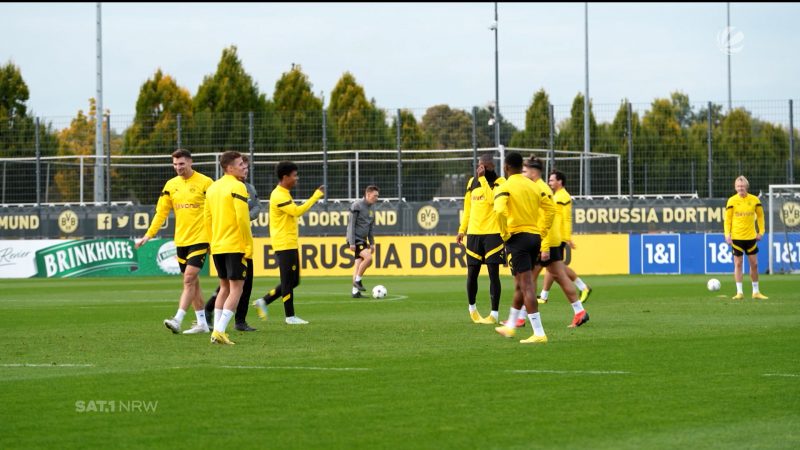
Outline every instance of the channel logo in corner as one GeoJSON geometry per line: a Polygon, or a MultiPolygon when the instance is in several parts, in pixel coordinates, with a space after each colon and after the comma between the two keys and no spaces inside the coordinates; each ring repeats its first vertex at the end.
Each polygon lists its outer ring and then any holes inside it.
{"type": "Polygon", "coordinates": [[[160,270],[167,274],[174,275],[180,274],[180,268],[177,257],[177,252],[175,244],[173,240],[170,240],[160,246],[156,256],[156,261],[160,270]]]}
{"type": "Polygon", "coordinates": [[[70,241],[38,250],[35,257],[38,277],[57,278],[93,276],[125,275],[137,271],[139,267],[136,251],[131,240],[127,239],[101,239],[96,240],[82,240],[70,241]]]}

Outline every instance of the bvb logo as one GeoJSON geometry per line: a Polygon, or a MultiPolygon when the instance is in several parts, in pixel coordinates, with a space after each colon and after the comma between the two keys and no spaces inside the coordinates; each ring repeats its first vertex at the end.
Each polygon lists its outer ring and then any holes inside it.
{"type": "Polygon", "coordinates": [[[795,227],[800,225],[800,204],[793,202],[788,202],[783,205],[781,212],[781,218],[785,226],[790,227],[795,227]]]}
{"type": "Polygon", "coordinates": [[[431,230],[435,228],[438,224],[439,218],[439,214],[435,207],[428,205],[421,207],[418,212],[417,217],[418,224],[425,230],[431,230]]]}
{"type": "Polygon", "coordinates": [[[70,210],[65,210],[59,215],[58,220],[58,224],[59,228],[63,233],[68,234],[73,233],[77,229],[79,220],[77,214],[70,210]]]}

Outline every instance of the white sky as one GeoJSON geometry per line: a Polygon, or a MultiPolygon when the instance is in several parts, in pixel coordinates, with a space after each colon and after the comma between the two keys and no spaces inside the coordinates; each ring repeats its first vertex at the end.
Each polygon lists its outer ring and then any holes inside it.
{"type": "MultiPolygon", "coordinates": [[[[494,34],[488,28],[494,19],[494,4],[432,4],[410,3],[378,4],[103,4],[103,61],[104,107],[118,117],[133,114],[140,86],[160,67],[194,95],[204,76],[214,73],[223,48],[236,44],[245,69],[271,99],[277,79],[295,63],[301,64],[316,93],[326,92],[326,99],[343,72],[350,71],[381,108],[411,108],[420,116],[425,108],[439,104],[468,109],[475,105],[483,106],[494,99],[494,34]]],[[[693,102],[727,103],[727,59],[716,38],[726,25],[725,3],[679,4],[602,4],[589,4],[590,96],[601,119],[604,104],[612,114],[623,97],[644,105],[677,89],[686,92],[693,102]]],[[[0,64],[10,60],[20,67],[30,91],[29,110],[42,117],[73,117],[96,93],[96,3],[52,4],[4,3],[0,5],[0,64]]],[[[554,104],[568,109],[576,93],[584,90],[584,4],[499,4],[500,109],[516,123],[530,102],[535,91],[544,86],[554,104]]],[[[731,4],[731,25],[744,36],[740,47],[732,56],[733,101],[775,100],[781,106],[790,98],[798,99],[800,72],[800,36],[795,29],[800,17],[800,4],[731,4]]]]}

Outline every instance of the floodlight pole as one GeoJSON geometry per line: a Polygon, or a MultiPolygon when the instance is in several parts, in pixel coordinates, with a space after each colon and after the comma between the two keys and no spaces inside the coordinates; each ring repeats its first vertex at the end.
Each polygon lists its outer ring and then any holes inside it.
{"type": "Polygon", "coordinates": [[[728,97],[728,112],[730,113],[732,110],[731,78],[731,47],[730,49],[731,41],[730,14],[730,2],[726,2],[727,18],[727,26],[726,30],[727,34],[726,42],[727,48],[727,55],[728,97]]]}
{"type": "Polygon", "coordinates": [[[96,6],[96,68],[97,72],[96,77],[96,110],[95,114],[96,128],[95,157],[94,186],[94,202],[98,203],[103,201],[104,193],[104,174],[103,159],[104,155],[103,134],[103,100],[102,77],[102,37],[101,4],[99,1],[96,6]]]}
{"type": "Polygon", "coordinates": [[[494,113],[495,117],[495,145],[499,148],[501,144],[500,141],[500,118],[499,95],[499,62],[498,39],[498,5],[496,1],[494,4],[495,19],[494,24],[495,50],[495,109],[494,113]]]}
{"type": "Polygon", "coordinates": [[[587,158],[585,161],[585,170],[583,176],[585,183],[584,195],[591,195],[591,174],[589,161],[588,157],[590,152],[590,119],[589,96],[589,51],[588,28],[588,1],[585,4],[585,87],[584,110],[584,153],[587,158]]]}

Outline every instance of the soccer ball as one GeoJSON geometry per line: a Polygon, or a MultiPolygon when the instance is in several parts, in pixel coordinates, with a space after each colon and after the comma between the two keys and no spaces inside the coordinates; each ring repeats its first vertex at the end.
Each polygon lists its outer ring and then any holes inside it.
{"type": "Polygon", "coordinates": [[[707,285],[708,290],[714,292],[712,291],[717,291],[721,288],[721,284],[719,280],[715,278],[713,278],[708,280],[707,285]]]}
{"type": "Polygon", "coordinates": [[[381,299],[387,296],[387,288],[382,285],[376,285],[372,290],[372,297],[376,299],[381,299]]]}

